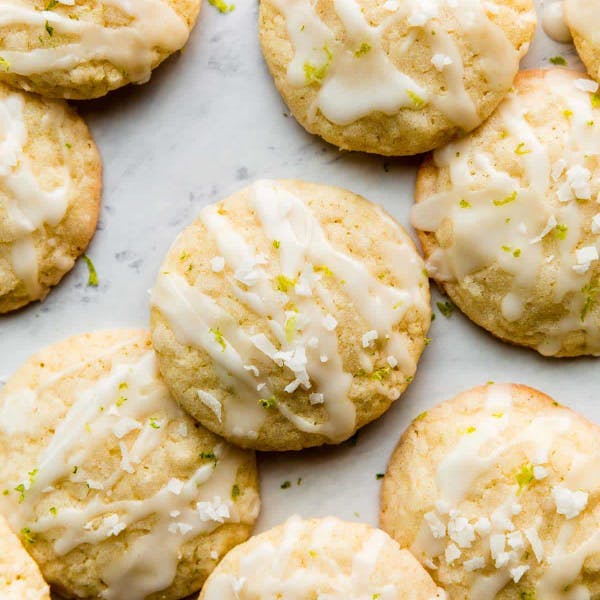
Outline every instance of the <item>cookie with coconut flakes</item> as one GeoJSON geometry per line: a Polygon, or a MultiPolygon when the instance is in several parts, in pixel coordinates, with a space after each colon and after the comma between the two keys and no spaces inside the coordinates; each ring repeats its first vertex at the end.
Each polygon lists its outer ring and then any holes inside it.
{"type": "Polygon", "coordinates": [[[469,318],[503,340],[535,349],[548,356],[600,355],[600,262],[600,207],[597,202],[600,191],[600,109],[595,106],[593,94],[598,84],[568,70],[525,71],[516,78],[515,90],[485,124],[469,137],[438,150],[423,163],[418,175],[412,223],[417,229],[427,258],[428,271],[469,318]]]}
{"type": "Polygon", "coordinates": [[[201,0],[77,0],[5,0],[0,8],[0,80],[18,88],[55,98],[80,99],[96,98],[129,83],[144,83],[150,79],[152,70],[171,54],[182,49],[197,18],[201,0]]]}
{"type": "Polygon", "coordinates": [[[539,391],[520,385],[487,385],[466,392],[433,408],[416,419],[403,435],[392,457],[383,483],[380,526],[404,547],[409,548],[428,570],[435,581],[455,600],[477,599],[518,600],[528,599],[561,600],[569,598],[597,598],[600,594],[600,481],[597,466],[600,455],[600,439],[598,427],[539,391]]]}
{"type": "Polygon", "coordinates": [[[4,84],[0,86],[0,313],[17,309],[32,301],[43,299],[49,292],[73,266],[76,258],[83,252],[95,231],[99,208],[101,189],[101,158],[84,121],[65,102],[42,99],[32,94],[15,91],[4,84]]]}
{"type": "Polygon", "coordinates": [[[0,515],[0,596],[5,600],[50,600],[50,591],[33,559],[28,555],[17,536],[12,532],[4,518],[0,515]]]}
{"type": "Polygon", "coordinates": [[[472,130],[484,121],[508,92],[519,67],[519,60],[527,51],[535,28],[536,18],[533,0],[482,2],[478,0],[329,0],[316,3],[309,0],[260,0],[260,39],[265,59],[278,89],[291,111],[305,129],[344,149],[396,156],[419,154],[444,144],[460,133],[472,130]]]}
{"type": "Polygon", "coordinates": [[[204,208],[198,219],[177,238],[162,265],[152,295],[152,336],[161,371],[176,400],[207,428],[242,446],[265,450],[289,450],[346,440],[360,427],[380,416],[400,395],[414,375],[430,322],[429,289],[422,261],[406,232],[377,206],[347,190],[297,181],[260,181],[221,202],[204,208]]]}
{"type": "Polygon", "coordinates": [[[302,520],[298,517],[292,517],[284,524],[252,538],[229,553],[215,570],[204,586],[199,600],[268,600],[272,598],[310,600],[317,597],[332,600],[364,599],[399,600],[442,600],[447,597],[434,583],[428,574],[408,551],[402,549],[384,532],[364,524],[344,522],[332,517],[320,519],[302,520]]]}
{"type": "Polygon", "coordinates": [[[591,77],[600,81],[600,42],[598,39],[597,32],[600,25],[600,7],[597,3],[584,0],[564,0],[563,10],[564,12],[564,18],[571,33],[576,48],[591,77]]]}
{"type": "Polygon", "coordinates": [[[0,490],[0,508],[55,591],[68,598],[109,598],[115,600],[177,600],[197,591],[224,553],[249,536],[259,508],[257,472],[253,453],[234,448],[196,423],[177,406],[160,377],[148,333],[136,330],[114,330],[78,336],[49,347],[29,359],[0,392],[0,490]]]}

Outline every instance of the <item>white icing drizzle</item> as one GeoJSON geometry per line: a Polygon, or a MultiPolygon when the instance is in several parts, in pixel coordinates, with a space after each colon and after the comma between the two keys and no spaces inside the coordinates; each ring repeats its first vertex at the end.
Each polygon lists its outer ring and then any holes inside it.
{"type": "MultiPolygon", "coordinates": [[[[34,174],[28,158],[24,150],[29,135],[23,113],[24,107],[23,95],[16,93],[7,93],[0,102],[0,187],[4,193],[0,208],[7,215],[7,220],[0,229],[0,235],[3,242],[11,244],[10,259],[14,273],[25,285],[29,295],[34,296],[39,293],[38,270],[38,258],[32,234],[40,229],[46,224],[56,227],[64,217],[68,207],[70,179],[65,167],[62,185],[50,191],[43,189],[34,174]]],[[[40,124],[43,129],[50,130],[59,136],[61,151],[64,157],[65,147],[62,130],[63,112],[59,107],[48,105],[47,112],[40,124]]]]}
{"type": "MultiPolygon", "coordinates": [[[[450,222],[452,229],[451,244],[436,249],[428,259],[429,273],[441,281],[460,282],[477,272],[496,264],[513,279],[501,303],[502,316],[510,324],[527,316],[526,300],[534,291],[543,274],[552,281],[553,302],[566,302],[568,312],[557,323],[543,327],[543,340],[536,349],[543,354],[552,355],[560,352],[567,337],[577,332],[583,332],[589,354],[600,354],[600,329],[592,308],[597,265],[592,255],[586,258],[579,255],[583,239],[594,227],[586,219],[585,207],[596,202],[597,188],[594,173],[600,153],[599,117],[581,83],[559,70],[546,73],[543,88],[551,90],[557,102],[558,119],[568,120],[564,148],[556,148],[538,137],[538,131],[527,118],[534,106],[528,95],[511,94],[498,109],[496,120],[486,131],[496,130],[512,143],[519,171],[510,161],[514,175],[494,165],[495,159],[491,153],[478,149],[469,137],[433,153],[435,165],[449,176],[449,189],[429,196],[413,207],[411,223],[422,231],[435,232],[450,222]]],[[[589,244],[590,251],[600,247],[600,238],[596,235],[589,244]]]]}
{"type": "Polygon", "coordinates": [[[28,50],[18,50],[2,49],[1,56],[9,64],[10,72],[26,76],[59,70],[69,70],[91,61],[108,61],[124,72],[129,80],[136,83],[143,83],[150,78],[151,70],[159,57],[157,49],[171,53],[183,47],[189,35],[188,25],[165,0],[102,0],[102,6],[125,14],[131,20],[128,24],[115,27],[109,27],[81,18],[70,18],[68,14],[62,14],[57,10],[36,10],[25,0],[6,0],[0,7],[0,27],[25,26],[33,30],[45,33],[46,24],[53,29],[53,37],[68,36],[68,41],[47,47],[39,47],[28,50]]]}
{"type": "MultiPolygon", "coordinates": [[[[160,309],[180,342],[202,348],[210,357],[222,382],[233,389],[235,393],[225,396],[216,389],[201,399],[215,414],[230,435],[255,438],[265,419],[266,411],[260,404],[274,395],[268,382],[254,365],[269,360],[287,368],[295,377],[284,391],[289,395],[299,388],[319,395],[314,404],[322,404],[327,412],[326,422],[318,423],[296,414],[286,404],[284,396],[276,398],[276,409],[300,431],[325,435],[334,442],[344,440],[356,429],[356,410],[348,395],[353,376],[345,370],[338,347],[337,322],[332,316],[336,309],[333,298],[321,281],[324,270],[340,281],[353,306],[382,345],[397,369],[408,378],[414,374],[417,364],[408,352],[406,338],[392,329],[412,306],[424,314],[427,310],[425,295],[419,286],[422,282],[421,261],[408,244],[391,242],[384,245],[384,253],[390,255],[390,266],[403,284],[403,289],[387,286],[369,272],[365,265],[332,245],[318,221],[304,201],[274,182],[261,181],[252,186],[250,204],[269,244],[277,243],[279,259],[275,276],[262,267],[269,262],[234,227],[231,221],[219,212],[218,205],[209,206],[201,212],[200,219],[215,240],[228,268],[226,276],[236,298],[268,323],[271,337],[245,330],[212,298],[201,291],[201,280],[192,286],[182,275],[161,271],[152,294],[152,303],[160,309]],[[224,404],[224,412],[216,411],[212,397],[224,404]],[[217,339],[213,332],[218,330],[223,338],[217,339]],[[285,309],[293,300],[294,310],[285,309]],[[286,286],[277,286],[280,277],[286,286]]],[[[361,361],[367,373],[374,372],[369,355],[363,350],[361,361]]],[[[398,391],[387,391],[396,399],[398,391]]]]}
{"type": "Polygon", "coordinates": [[[288,67],[288,82],[297,88],[316,83],[320,84],[318,95],[310,111],[313,119],[318,110],[329,120],[339,125],[346,125],[377,111],[391,116],[404,108],[418,110],[431,103],[451,121],[465,130],[472,130],[482,121],[477,108],[464,84],[463,60],[458,44],[437,18],[440,12],[452,13],[460,25],[460,32],[454,34],[464,38],[478,57],[485,79],[492,90],[508,90],[518,69],[519,54],[500,27],[490,20],[482,2],[475,0],[431,0],[424,5],[420,0],[407,0],[395,5],[379,26],[370,25],[357,0],[333,0],[333,8],[344,29],[343,42],[336,38],[335,33],[317,14],[317,3],[313,0],[272,0],[273,4],[284,17],[294,50],[294,56],[288,67]],[[431,49],[433,63],[438,65],[445,84],[446,93],[423,86],[394,65],[385,48],[386,34],[400,21],[409,23],[410,30],[401,52],[409,54],[417,36],[423,32],[431,49]]]}
{"type": "MultiPolygon", "coordinates": [[[[569,540],[577,530],[573,520],[566,520],[555,543],[554,553],[546,559],[544,544],[538,533],[543,521],[541,516],[536,517],[531,525],[519,531],[511,520],[523,510],[520,503],[521,485],[516,478],[513,491],[504,495],[497,507],[487,507],[490,513],[483,517],[472,512],[471,494],[475,483],[482,475],[491,476],[504,455],[517,447],[525,454],[527,469],[527,486],[535,479],[534,475],[543,464],[542,478],[548,477],[550,455],[559,437],[571,431],[571,419],[565,415],[542,414],[535,417],[513,437],[507,436],[505,432],[514,419],[510,386],[489,385],[487,391],[486,416],[477,420],[476,426],[466,431],[458,442],[438,464],[436,479],[438,494],[434,509],[426,514],[411,551],[429,568],[438,568],[434,560],[444,560],[455,567],[458,561],[466,572],[472,571],[469,596],[473,600],[492,600],[512,581],[518,582],[531,568],[524,553],[531,547],[529,554],[542,564],[543,571],[536,588],[536,597],[545,600],[565,600],[565,590],[576,581],[587,558],[600,551],[600,534],[593,531],[577,548],[568,548],[569,540]],[[482,542],[484,546],[479,552],[479,557],[465,561],[462,551],[482,542]]],[[[596,491],[599,478],[588,474],[598,460],[595,455],[574,455],[563,484],[578,490],[596,491]]],[[[571,599],[589,598],[589,589],[579,584],[577,593],[569,591],[571,599]]]]}
{"type": "MultiPolygon", "coordinates": [[[[198,536],[208,534],[225,522],[239,522],[241,517],[231,497],[231,490],[244,457],[242,452],[224,443],[213,448],[214,462],[204,463],[186,480],[173,479],[145,499],[111,499],[122,479],[128,477],[176,430],[179,436],[187,436],[186,417],[173,401],[159,376],[154,354],[151,350],[135,361],[113,359],[110,373],[101,377],[94,385],[75,393],[75,400],[59,423],[51,439],[40,455],[32,471],[21,481],[13,482],[15,488],[22,485],[22,501],[17,504],[14,497],[2,497],[0,503],[16,532],[27,526],[33,536],[47,532],[54,540],[54,551],[61,556],[83,544],[99,544],[113,536],[126,535],[132,527],[137,533],[129,539],[127,552],[102,565],[101,577],[106,586],[100,597],[110,600],[142,600],[151,594],[167,588],[173,582],[183,545],[198,536]],[[48,511],[46,493],[64,485],[88,487],[87,498],[82,503],[48,511]],[[112,442],[121,452],[120,470],[102,475],[91,465],[98,447],[112,442]],[[141,534],[136,524],[142,521],[146,523],[141,534]]],[[[115,351],[130,344],[126,342],[44,380],[35,389],[25,391],[38,399],[40,393],[58,380],[74,374],[98,360],[112,357],[115,351]]],[[[43,411],[34,413],[28,400],[17,423],[30,419],[42,423],[44,418],[43,411]]],[[[19,408],[11,402],[10,414],[14,417],[19,408]]],[[[259,510],[257,501],[252,510],[259,510]]]]}
{"type": "MultiPolygon", "coordinates": [[[[564,0],[544,0],[542,12],[542,25],[545,33],[553,40],[560,43],[568,43],[572,41],[571,33],[565,21],[564,8],[564,0]]],[[[586,5],[592,3],[584,2],[586,5]]]]}
{"type": "Polygon", "coordinates": [[[371,600],[375,598],[382,600],[396,600],[401,592],[395,584],[375,585],[371,580],[388,536],[380,530],[374,530],[365,540],[360,550],[355,554],[350,567],[340,564],[331,553],[330,549],[340,522],[331,518],[322,519],[308,537],[307,530],[310,525],[293,516],[285,523],[282,539],[276,543],[266,541],[254,548],[241,558],[235,574],[217,573],[209,579],[203,593],[204,600],[244,600],[252,598],[284,598],[294,600],[317,597],[329,600],[371,600]]]}

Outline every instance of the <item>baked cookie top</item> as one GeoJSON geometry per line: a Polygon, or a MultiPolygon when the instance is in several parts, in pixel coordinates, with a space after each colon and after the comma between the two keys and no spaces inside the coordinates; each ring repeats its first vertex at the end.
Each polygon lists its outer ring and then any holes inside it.
{"type": "Polygon", "coordinates": [[[600,25],[600,7],[597,3],[584,0],[563,0],[563,6],[564,18],[573,38],[575,46],[591,77],[600,81],[600,40],[597,33],[600,25]]]}
{"type": "Polygon", "coordinates": [[[304,127],[343,149],[363,151],[386,155],[409,155],[427,151],[446,142],[459,133],[472,130],[487,118],[510,89],[521,58],[527,50],[535,28],[536,19],[533,0],[519,0],[483,2],[474,0],[260,0],[260,37],[264,55],[277,87],[292,112],[304,127]]]}
{"type": "Polygon", "coordinates": [[[347,523],[331,517],[304,521],[297,517],[292,517],[285,524],[252,538],[229,553],[209,578],[200,595],[200,600],[269,600],[273,598],[308,600],[316,597],[330,600],[442,600],[446,597],[410,553],[402,549],[384,532],[359,523],[347,523]]]}
{"type": "Polygon", "coordinates": [[[517,77],[514,91],[487,122],[470,136],[436,151],[419,170],[412,223],[420,232],[429,272],[467,316],[502,339],[533,348],[548,356],[600,355],[599,253],[600,247],[600,98],[597,83],[568,70],[525,71],[517,77]]]}
{"type": "Polygon", "coordinates": [[[11,530],[5,519],[0,515],[0,595],[3,600],[50,600],[50,589],[43,579],[38,567],[23,547],[19,539],[11,530]]]}
{"type": "Polygon", "coordinates": [[[78,336],[54,345],[32,357],[7,383],[0,395],[0,509],[40,567],[47,581],[60,593],[68,598],[98,597],[112,600],[179,599],[198,590],[219,559],[234,545],[248,538],[259,507],[257,474],[253,453],[236,449],[198,425],[175,404],[159,376],[148,334],[142,331],[119,330],[78,336]]]}
{"type": "Polygon", "coordinates": [[[382,489],[381,527],[403,546],[409,548],[453,599],[502,600],[556,600],[597,597],[600,592],[600,482],[597,465],[600,455],[599,428],[540,392],[524,386],[491,384],[468,391],[428,411],[415,420],[402,437],[391,459],[382,489]]]}
{"type": "Polygon", "coordinates": [[[260,449],[285,450],[344,441],[360,427],[381,415],[412,381],[430,321],[429,290],[421,259],[406,232],[378,207],[347,190],[297,181],[260,181],[223,201],[202,209],[198,219],[178,237],[162,265],[152,295],[152,331],[161,371],[176,400],[189,412],[211,430],[243,446],[260,449]]]}
{"type": "Polygon", "coordinates": [[[48,293],[72,267],[76,258],[83,252],[94,232],[98,216],[101,188],[101,158],[84,121],[65,102],[45,100],[31,94],[16,91],[0,83],[0,313],[14,310],[34,300],[43,299],[48,293]]]}
{"type": "Polygon", "coordinates": [[[169,55],[183,47],[196,20],[201,0],[76,0],[5,0],[0,8],[0,79],[20,88],[51,97],[78,99],[95,98],[128,83],[145,83],[150,77],[151,71],[169,55]]]}

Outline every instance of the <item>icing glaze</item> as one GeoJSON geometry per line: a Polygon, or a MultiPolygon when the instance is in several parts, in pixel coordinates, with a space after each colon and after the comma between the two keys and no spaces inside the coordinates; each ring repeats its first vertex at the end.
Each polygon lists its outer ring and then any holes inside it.
{"type": "Polygon", "coordinates": [[[276,543],[266,541],[254,547],[240,558],[235,574],[216,572],[208,582],[203,591],[203,600],[236,600],[278,598],[297,600],[316,597],[331,600],[371,600],[375,598],[382,600],[396,600],[402,592],[393,584],[376,585],[371,579],[380,561],[384,559],[383,549],[389,538],[383,531],[375,530],[370,533],[354,556],[350,564],[340,564],[330,550],[339,532],[340,522],[332,518],[322,519],[308,535],[308,524],[293,516],[285,523],[281,540],[276,543]]]}
{"type": "Polygon", "coordinates": [[[182,48],[189,35],[189,27],[168,3],[162,0],[102,0],[102,6],[122,13],[130,22],[116,27],[109,27],[81,18],[71,18],[69,10],[64,13],[57,10],[36,10],[25,0],[8,0],[0,6],[0,28],[18,26],[45,33],[45,27],[52,27],[54,37],[64,36],[68,41],[47,47],[37,47],[25,50],[2,49],[1,54],[11,73],[27,76],[53,71],[73,69],[85,63],[97,61],[108,61],[121,70],[130,81],[140,83],[147,81],[159,57],[158,49],[171,53],[182,48]]]}
{"type": "Polygon", "coordinates": [[[572,41],[571,33],[565,21],[564,8],[563,0],[547,0],[543,3],[542,18],[542,25],[545,32],[550,38],[560,43],[568,43],[572,41]]]}
{"type": "Polygon", "coordinates": [[[544,530],[544,519],[551,518],[544,512],[552,509],[543,505],[536,509],[538,514],[527,512],[531,519],[530,523],[520,529],[514,521],[524,512],[523,503],[527,487],[550,476],[555,468],[551,455],[555,453],[561,436],[572,434],[573,426],[571,418],[564,414],[542,413],[529,419],[528,424],[520,424],[516,434],[510,436],[505,432],[523,418],[514,409],[510,386],[488,385],[483,406],[485,414],[477,419],[475,426],[466,430],[437,466],[435,481],[437,491],[434,510],[426,512],[420,529],[411,549],[427,568],[436,569],[444,562],[455,567],[461,565],[465,571],[469,597],[473,600],[493,600],[510,583],[519,583],[531,568],[531,559],[541,569],[537,584],[525,583],[519,590],[535,590],[536,598],[548,600],[591,598],[589,589],[583,585],[575,585],[586,560],[600,551],[600,535],[592,528],[577,527],[576,518],[586,510],[588,496],[598,489],[599,478],[593,472],[597,454],[563,456],[571,462],[564,465],[566,477],[560,472],[557,479],[563,483],[553,487],[553,510],[564,520],[555,541],[544,530]],[[476,482],[488,481],[485,489],[503,489],[495,481],[495,475],[504,456],[517,451],[523,455],[525,468],[515,476],[515,485],[505,487],[497,506],[486,506],[484,513],[475,509],[479,500],[475,499],[476,482]],[[570,542],[577,532],[580,537],[583,531],[584,540],[574,545],[570,542]],[[471,548],[476,548],[476,556],[467,560],[462,552],[472,552],[471,548]],[[546,550],[554,548],[548,556],[546,550]]]}
{"type": "Polygon", "coordinates": [[[510,170],[495,165],[495,157],[468,137],[433,153],[435,166],[449,178],[442,191],[431,194],[413,207],[411,222],[416,228],[428,232],[438,232],[450,223],[452,230],[452,242],[436,248],[428,259],[428,271],[437,279],[452,283],[461,282],[478,272],[496,265],[512,279],[500,306],[502,316],[509,324],[528,317],[526,302],[542,279],[552,280],[553,302],[567,304],[566,314],[555,323],[543,326],[543,339],[537,348],[542,354],[552,355],[560,352],[567,337],[575,332],[583,332],[589,354],[600,354],[600,329],[593,309],[597,264],[595,253],[600,246],[591,211],[599,191],[594,173],[600,149],[597,132],[598,111],[593,108],[589,92],[595,84],[584,79],[576,81],[562,71],[550,71],[545,74],[544,89],[551,89],[559,118],[566,122],[564,147],[557,147],[541,138],[547,132],[532,125],[529,118],[534,106],[527,96],[520,96],[518,90],[507,98],[498,109],[496,120],[484,132],[497,131],[502,145],[513,145],[510,170]],[[485,236],[475,233],[484,230],[485,236]]]}
{"type": "MultiPolygon", "coordinates": [[[[63,180],[63,184],[51,190],[42,188],[24,151],[28,138],[28,132],[23,112],[24,108],[24,100],[22,94],[8,92],[0,102],[0,186],[4,192],[0,207],[7,217],[0,227],[1,241],[11,244],[10,259],[13,272],[25,285],[29,294],[34,297],[39,291],[38,274],[38,260],[33,234],[45,225],[56,226],[64,217],[68,207],[70,179],[65,167],[60,174],[63,180]]],[[[60,152],[64,152],[65,146],[61,127],[64,116],[58,107],[49,106],[45,117],[40,124],[42,130],[57,132],[60,142],[60,152]]]]}
{"type": "MultiPolygon", "coordinates": [[[[229,435],[254,439],[266,418],[264,403],[275,396],[268,381],[256,366],[266,360],[286,368],[293,378],[271,408],[275,408],[299,430],[324,435],[335,442],[345,439],[356,429],[356,410],[348,395],[353,376],[345,370],[338,346],[337,321],[332,315],[336,310],[332,295],[321,282],[325,272],[343,283],[343,290],[364,322],[369,339],[361,353],[361,362],[366,373],[374,373],[374,366],[366,350],[378,339],[394,367],[407,377],[414,375],[417,364],[408,351],[405,337],[394,329],[409,309],[414,308],[427,315],[427,298],[421,287],[424,282],[421,261],[407,241],[383,243],[383,251],[403,288],[388,286],[370,272],[363,263],[333,246],[315,215],[303,200],[272,181],[259,181],[251,189],[250,206],[269,245],[277,244],[276,258],[272,265],[220,210],[219,205],[208,206],[200,213],[200,220],[214,239],[227,270],[225,274],[235,299],[268,323],[269,335],[254,333],[231,317],[218,301],[202,291],[202,275],[195,284],[180,274],[162,269],[152,294],[152,303],[159,309],[180,342],[202,348],[209,356],[221,381],[234,391],[226,395],[218,390],[202,390],[200,398],[215,414],[229,435]],[[294,413],[285,403],[285,396],[299,389],[310,392],[311,405],[322,404],[328,418],[320,424],[294,413]],[[269,272],[268,266],[275,267],[275,272],[269,272]]],[[[399,392],[392,390],[392,400],[399,392]]]]}
{"type": "MultiPolygon", "coordinates": [[[[224,443],[219,443],[212,449],[213,461],[202,464],[186,479],[173,478],[166,484],[142,497],[132,498],[124,496],[120,484],[129,477],[165,442],[187,437],[189,420],[171,399],[158,374],[154,353],[150,350],[134,361],[114,358],[114,353],[132,343],[126,342],[40,381],[37,387],[23,391],[23,403],[19,403],[20,393],[4,398],[0,410],[10,416],[7,433],[27,432],[46,427],[44,411],[35,410],[41,394],[57,381],[74,376],[83,369],[102,360],[111,360],[111,369],[91,386],[82,386],[60,422],[51,424],[54,433],[32,467],[21,481],[8,482],[17,492],[0,497],[0,504],[15,531],[27,530],[31,537],[46,533],[53,542],[54,551],[59,557],[84,544],[99,544],[113,537],[135,532],[128,540],[128,551],[103,562],[100,575],[106,587],[100,596],[109,600],[142,600],[151,594],[167,588],[174,580],[182,546],[191,540],[210,533],[225,522],[240,522],[241,516],[230,495],[238,470],[245,458],[242,452],[224,443]],[[106,473],[93,465],[95,452],[110,443],[121,453],[120,467],[112,473],[106,473]],[[87,489],[87,493],[75,492],[80,501],[69,501],[65,506],[49,507],[55,491],[79,489],[87,489]],[[137,524],[146,523],[141,530],[137,524]]],[[[254,519],[258,510],[258,498],[250,504],[254,519]]]]}
{"type": "Polygon", "coordinates": [[[288,66],[287,76],[289,84],[296,87],[318,84],[319,91],[309,113],[312,121],[319,110],[329,121],[339,125],[347,125],[377,111],[391,116],[402,109],[420,110],[430,104],[463,130],[471,130],[482,122],[477,107],[465,85],[463,58],[459,45],[452,34],[443,28],[440,13],[452,13],[461,30],[454,34],[466,40],[478,57],[485,79],[492,90],[508,90],[518,69],[519,55],[501,28],[490,19],[483,4],[476,0],[434,0],[424,3],[418,0],[402,1],[386,8],[387,14],[377,26],[372,25],[357,0],[332,0],[332,7],[343,28],[343,39],[319,16],[315,0],[272,0],[272,4],[284,17],[295,55],[288,66]],[[408,54],[417,38],[424,35],[432,56],[431,61],[443,79],[445,92],[426,86],[402,71],[393,61],[386,49],[388,32],[401,23],[408,23],[409,29],[399,54],[408,54]]]}

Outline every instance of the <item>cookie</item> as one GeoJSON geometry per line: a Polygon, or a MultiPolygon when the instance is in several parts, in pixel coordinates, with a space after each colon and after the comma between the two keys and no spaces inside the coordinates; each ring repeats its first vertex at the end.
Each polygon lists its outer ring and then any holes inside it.
{"type": "Polygon", "coordinates": [[[50,589],[43,579],[38,567],[27,553],[18,538],[10,529],[5,519],[0,515],[0,596],[5,600],[50,600],[50,589]]]}
{"type": "Polygon", "coordinates": [[[196,221],[178,237],[161,266],[152,297],[152,337],[162,374],[177,401],[207,428],[242,446],[265,450],[289,450],[346,440],[359,428],[384,413],[413,378],[430,321],[429,291],[422,261],[405,231],[378,207],[347,190],[297,181],[260,181],[221,202],[204,208],[196,221]]]}
{"type": "Polygon", "coordinates": [[[176,600],[197,591],[225,552],[249,536],[259,508],[257,472],[253,453],[234,448],[193,421],[173,401],[159,375],[148,333],[135,330],[115,330],[77,336],[52,346],[33,356],[8,382],[0,395],[0,508],[55,591],[68,598],[105,598],[109,600],[176,600]]]}
{"type": "Polygon", "coordinates": [[[80,99],[96,98],[129,83],[146,83],[150,78],[152,70],[170,55],[184,47],[198,14],[201,0],[80,0],[8,0],[0,11],[0,80],[18,88],[55,98],[80,99]]]}
{"type": "Polygon", "coordinates": [[[322,519],[302,520],[298,517],[292,517],[284,524],[252,538],[229,553],[210,576],[200,595],[200,600],[268,600],[275,598],[301,600],[310,600],[316,597],[331,600],[366,599],[397,600],[443,600],[446,596],[436,586],[425,571],[408,551],[402,549],[384,532],[360,523],[347,523],[331,517],[322,519]]]}
{"type": "Polygon", "coordinates": [[[84,251],[96,228],[101,191],[101,158],[84,121],[65,102],[42,99],[32,94],[15,91],[4,84],[0,85],[0,313],[17,309],[32,301],[44,299],[51,288],[73,267],[75,259],[84,251]]]}
{"type": "Polygon", "coordinates": [[[381,499],[381,527],[422,562],[438,585],[442,586],[453,600],[472,598],[480,600],[557,600],[598,597],[600,593],[600,479],[597,468],[600,452],[599,428],[540,392],[521,385],[497,385],[490,384],[466,392],[428,411],[415,420],[402,437],[392,457],[384,480],[381,499]]]}
{"type": "Polygon", "coordinates": [[[277,88],[293,114],[306,130],[343,149],[398,156],[422,153],[445,143],[458,134],[473,130],[487,118],[510,89],[521,58],[528,49],[536,24],[533,0],[480,2],[476,0],[342,0],[260,0],[260,39],[264,56],[277,88]]]}
{"type": "Polygon", "coordinates": [[[571,33],[577,51],[592,78],[600,81],[600,40],[598,40],[597,31],[600,24],[600,7],[597,3],[584,0],[564,0],[563,9],[565,21],[571,33]]]}
{"type": "Polygon", "coordinates": [[[517,78],[514,91],[491,118],[471,136],[436,151],[419,169],[412,219],[425,251],[429,273],[468,317],[505,341],[535,349],[547,356],[600,355],[600,268],[597,255],[600,248],[600,160],[600,106],[594,94],[598,84],[568,70],[524,71],[517,78]]]}

